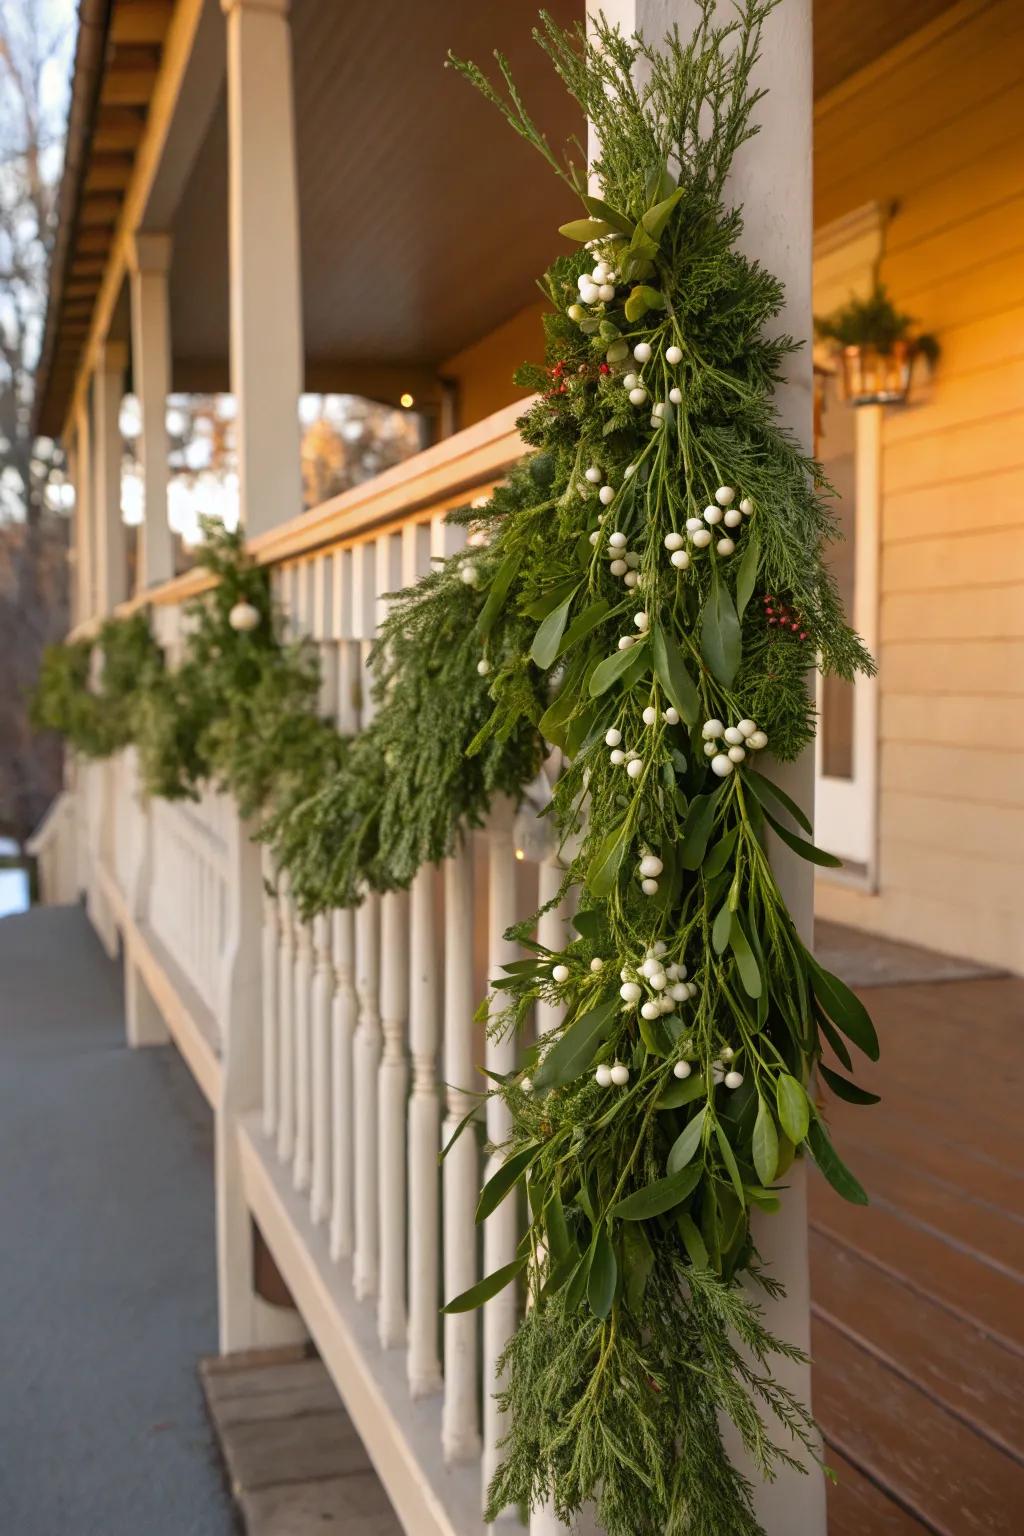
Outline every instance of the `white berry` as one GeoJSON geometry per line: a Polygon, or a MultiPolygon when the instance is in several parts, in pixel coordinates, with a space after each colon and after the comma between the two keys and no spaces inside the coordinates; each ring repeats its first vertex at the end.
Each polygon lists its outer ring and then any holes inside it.
{"type": "Polygon", "coordinates": [[[617,550],[626,548],[628,541],[626,535],[620,531],[613,531],[609,537],[609,543],[610,547],[617,550]]]}
{"type": "Polygon", "coordinates": [[[563,983],[569,979],[570,972],[568,967],[563,964],[556,964],[552,970],[552,979],[557,983],[563,983]]]}
{"type": "Polygon", "coordinates": [[[254,605],[243,600],[233,605],[228,616],[229,625],[234,631],[242,633],[249,632],[256,628],[260,621],[260,612],[254,605]]]}
{"type": "Polygon", "coordinates": [[[692,1071],[691,1065],[686,1061],[680,1060],[675,1063],[673,1069],[673,1075],[678,1079],[683,1080],[690,1076],[692,1071]]]}
{"type": "Polygon", "coordinates": [[[603,478],[602,470],[596,466],[592,465],[585,470],[585,479],[590,483],[594,485],[600,485],[603,478]]]}
{"type": "Polygon", "coordinates": [[[595,1079],[599,1086],[603,1088],[607,1088],[611,1086],[612,1082],[611,1068],[606,1064],[603,1063],[596,1068],[595,1075],[595,1079]]]}
{"type": "Polygon", "coordinates": [[[610,747],[616,747],[620,745],[622,740],[622,734],[617,728],[611,727],[606,731],[605,738],[605,743],[610,747]]]}
{"type": "Polygon", "coordinates": [[[742,516],[737,509],[731,508],[725,512],[723,521],[726,527],[734,528],[740,525],[742,521],[742,516]]]}
{"type": "Polygon", "coordinates": [[[629,391],[629,402],[635,406],[641,406],[647,401],[647,392],[642,386],[637,386],[629,391]]]}
{"type": "Polygon", "coordinates": [[[734,499],[736,494],[734,488],[727,486],[720,486],[715,492],[715,499],[718,504],[723,507],[728,506],[734,499]]]}
{"type": "Polygon", "coordinates": [[[616,559],[611,561],[609,568],[610,573],[614,576],[624,576],[629,568],[624,559],[616,559]]]}
{"type": "Polygon", "coordinates": [[[629,373],[623,377],[623,384],[627,391],[635,388],[639,383],[639,377],[634,373],[629,373]]]}
{"type": "Polygon", "coordinates": [[[597,262],[594,267],[593,276],[594,280],[600,283],[607,281],[610,276],[612,268],[603,260],[597,262]]]}
{"type": "Polygon", "coordinates": [[[589,541],[592,546],[596,546],[600,539],[600,530],[595,530],[589,534],[589,541]]]}
{"type": "Polygon", "coordinates": [[[604,967],[604,960],[600,957],[594,957],[590,963],[590,968],[591,972],[596,973],[601,972],[604,967]]]}
{"type": "Polygon", "coordinates": [[[642,990],[638,983],[634,981],[626,981],[620,987],[619,994],[623,1001],[627,1003],[634,1003],[639,1001],[642,995],[642,990]]]}
{"type": "Polygon", "coordinates": [[[641,759],[635,758],[627,763],[626,770],[630,778],[635,779],[639,778],[643,771],[643,763],[641,759]]]}
{"type": "Polygon", "coordinates": [[[646,342],[640,342],[633,348],[633,355],[636,361],[642,364],[648,362],[652,355],[652,350],[650,344],[646,342]]]}
{"type": "Polygon", "coordinates": [[[705,548],[711,543],[712,535],[710,529],[702,529],[695,532],[692,536],[692,541],[695,547],[700,548],[705,548]]]}
{"type": "Polygon", "coordinates": [[[702,728],[702,737],[706,740],[710,740],[724,735],[725,728],[722,722],[716,719],[707,720],[702,728]]]}
{"type": "Polygon", "coordinates": [[[726,777],[734,771],[734,764],[726,754],[718,753],[711,760],[711,767],[713,772],[718,776],[723,778],[726,777]]]}
{"type": "Polygon", "coordinates": [[[460,575],[462,582],[473,587],[478,584],[480,577],[476,567],[467,564],[460,567],[460,575]]]}
{"type": "Polygon", "coordinates": [[[488,675],[491,670],[491,666],[488,660],[482,658],[477,664],[477,673],[482,676],[488,675]]]}
{"type": "Polygon", "coordinates": [[[581,305],[574,303],[568,307],[567,314],[569,318],[578,323],[586,318],[586,312],[581,305]]]}
{"type": "Polygon", "coordinates": [[[630,589],[634,588],[638,585],[639,579],[638,573],[634,570],[628,569],[623,579],[625,586],[630,589]]]}
{"type": "Polygon", "coordinates": [[[684,982],[676,982],[670,988],[670,995],[675,1001],[680,1002],[687,1000],[689,996],[688,985],[684,982]]]}
{"type": "Polygon", "coordinates": [[[651,987],[656,991],[663,991],[668,985],[668,979],[663,969],[652,975],[649,979],[651,987]]]}
{"type": "Polygon", "coordinates": [[[726,742],[732,745],[741,745],[745,737],[744,733],[736,726],[730,726],[724,730],[724,738],[726,742]]]}
{"type": "Polygon", "coordinates": [[[648,955],[660,959],[667,953],[668,949],[667,942],[658,939],[648,951],[648,955]]]}
{"type": "Polygon", "coordinates": [[[671,552],[683,548],[685,541],[682,535],[673,531],[666,535],[664,539],[664,547],[671,552]]]}
{"type": "Polygon", "coordinates": [[[642,718],[645,725],[652,726],[656,724],[658,716],[656,708],[652,706],[647,706],[642,713],[642,718]]]}
{"type": "Polygon", "coordinates": [[[735,765],[745,761],[746,753],[742,746],[731,746],[728,751],[728,757],[735,765]]]}
{"type": "Polygon", "coordinates": [[[610,1077],[612,1083],[617,1086],[625,1086],[629,1081],[630,1075],[628,1067],[623,1063],[616,1061],[611,1068],[610,1077]]]}
{"type": "Polygon", "coordinates": [[[632,551],[627,551],[624,557],[628,566],[632,569],[639,567],[641,560],[640,555],[632,551]]]}
{"type": "Polygon", "coordinates": [[[652,418],[664,418],[667,407],[665,402],[657,402],[652,408],[652,418]]]}
{"type": "Polygon", "coordinates": [[[669,725],[674,726],[678,724],[680,719],[678,711],[672,706],[668,706],[664,712],[664,718],[669,725]]]}
{"type": "Polygon", "coordinates": [[[660,1016],[661,1011],[657,1003],[653,1001],[648,1001],[642,1005],[640,1011],[643,1018],[650,1021],[660,1016]]]}
{"type": "Polygon", "coordinates": [[[729,1062],[734,1058],[735,1052],[731,1046],[726,1045],[721,1050],[719,1054],[719,1059],[724,1062],[729,1062]]]}
{"type": "Polygon", "coordinates": [[[634,637],[629,635],[623,635],[618,642],[618,647],[619,651],[629,649],[634,643],[634,637]]]}
{"type": "Polygon", "coordinates": [[[749,516],[753,514],[754,510],[754,503],[748,498],[743,498],[739,504],[739,511],[745,516],[749,516]]]}
{"type": "Polygon", "coordinates": [[[756,751],[765,748],[768,744],[768,735],[762,730],[756,730],[747,738],[747,743],[750,748],[756,751]]]}
{"type": "Polygon", "coordinates": [[[719,556],[726,558],[732,555],[735,551],[736,546],[733,540],[727,537],[720,540],[717,544],[716,549],[719,556]]]}
{"type": "Polygon", "coordinates": [[[600,291],[598,286],[588,279],[586,285],[580,288],[581,299],[585,305],[593,305],[599,301],[600,291]]]}
{"type": "Polygon", "coordinates": [[[659,887],[659,882],[653,878],[646,878],[641,881],[641,888],[644,895],[651,896],[657,894],[659,887]]]}
{"type": "Polygon", "coordinates": [[[757,730],[756,722],[750,719],[745,718],[740,720],[737,724],[736,729],[739,733],[742,739],[746,739],[754,735],[757,730]]]}
{"type": "Polygon", "coordinates": [[[667,1015],[674,1011],[674,1001],[670,994],[666,992],[661,995],[657,1000],[660,1014],[667,1015]]]}
{"type": "MultiPolygon", "coordinates": [[[[640,874],[646,877],[657,877],[663,872],[663,861],[656,854],[645,854],[640,862],[640,874]]],[[[655,963],[655,972],[662,968],[655,963]]]]}
{"type": "Polygon", "coordinates": [[[701,519],[696,517],[692,517],[686,520],[686,527],[688,532],[693,533],[703,529],[703,523],[701,519]]]}
{"type": "Polygon", "coordinates": [[[724,515],[721,507],[712,506],[708,506],[703,513],[703,519],[705,523],[712,526],[717,525],[722,519],[724,515]]]}
{"type": "Polygon", "coordinates": [[[634,616],[633,621],[636,628],[641,631],[646,631],[649,624],[649,619],[646,611],[638,611],[634,616]]]}
{"type": "Polygon", "coordinates": [[[630,478],[636,471],[636,464],[628,464],[623,472],[624,478],[630,478]]]}
{"type": "Polygon", "coordinates": [[[611,504],[615,497],[615,489],[609,485],[603,485],[598,493],[601,504],[606,506],[611,504]]]}
{"type": "Polygon", "coordinates": [[[677,387],[673,387],[669,392],[669,401],[674,405],[679,405],[682,401],[682,391],[677,387]]]}
{"type": "Polygon", "coordinates": [[[726,1074],[724,1080],[725,1086],[731,1090],[737,1089],[743,1083],[743,1075],[739,1072],[734,1070],[726,1074]]]}
{"type": "Polygon", "coordinates": [[[670,557],[670,562],[674,568],[681,570],[688,569],[690,562],[690,558],[687,550],[675,550],[670,557]]]}
{"type": "Polygon", "coordinates": [[[680,363],[683,355],[681,349],[676,345],[671,345],[666,349],[665,356],[666,361],[671,365],[676,365],[680,363]]]}
{"type": "Polygon", "coordinates": [[[598,296],[601,301],[606,303],[614,301],[615,296],[615,288],[612,284],[604,283],[599,286],[598,291],[598,296]]]}

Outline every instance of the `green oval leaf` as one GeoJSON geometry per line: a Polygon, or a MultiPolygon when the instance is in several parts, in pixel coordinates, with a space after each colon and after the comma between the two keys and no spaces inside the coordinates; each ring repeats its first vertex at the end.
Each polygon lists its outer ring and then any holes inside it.
{"type": "Polygon", "coordinates": [[[736,586],[736,607],[738,618],[742,617],[756,584],[760,561],[760,536],[756,523],[752,526],[747,525],[744,551],[738,566],[736,586]]]}
{"type": "Polygon", "coordinates": [[[723,954],[730,941],[733,925],[733,915],[726,900],[716,915],[712,928],[712,946],[717,954],[723,954]]]}
{"type": "Polygon", "coordinates": [[[701,631],[701,651],[712,674],[726,687],[731,686],[741,659],[741,641],[739,619],[729,591],[716,574],[711,590],[704,604],[701,631]]]}
{"type": "Polygon", "coordinates": [[[697,1074],[682,1080],[674,1080],[658,1099],[656,1107],[660,1110],[674,1109],[705,1096],[706,1090],[704,1076],[697,1074]]]}
{"type": "Polygon", "coordinates": [[[865,1007],[852,991],[836,976],[822,968],[812,958],[809,974],[812,989],[821,1006],[839,1029],[873,1061],[878,1061],[880,1049],[875,1027],[865,1007]]]}
{"type": "Polygon", "coordinates": [[[543,619],[535,635],[531,649],[531,658],[541,670],[547,670],[554,662],[557,657],[573,599],[575,595],[575,590],[543,619]]]}
{"type": "Polygon", "coordinates": [[[588,1067],[596,1050],[610,1032],[620,1003],[619,997],[615,996],[608,999],[573,1022],[547,1054],[533,1075],[534,1093],[539,1093],[573,1080],[588,1067]]]}
{"type": "Polygon", "coordinates": [[[819,866],[837,868],[842,866],[842,860],[798,836],[782,824],[765,808],[764,814],[770,825],[783,842],[802,858],[819,866]]]}
{"type": "Polygon", "coordinates": [[[701,1143],[707,1106],[701,1108],[689,1122],[677,1139],[670,1150],[667,1161],[667,1167],[670,1175],[677,1173],[691,1162],[701,1143]]]}
{"type": "Polygon", "coordinates": [[[598,664],[590,678],[589,690],[592,697],[598,697],[614,684],[636,660],[638,654],[642,654],[646,648],[646,636],[639,642],[628,648],[616,651],[598,664]]]}
{"type": "Polygon", "coordinates": [[[737,913],[732,924],[729,938],[742,984],[749,997],[756,999],[762,995],[762,980],[759,968],[740,918],[737,913]]]}
{"type": "Polygon", "coordinates": [[[746,1206],[746,1198],[735,1155],[722,1124],[716,1121],[715,1126],[715,1131],[720,1153],[738,1198],[742,1206],[746,1206]]]}
{"type": "Polygon", "coordinates": [[[868,1195],[859,1182],[842,1161],[832,1145],[820,1121],[816,1118],[808,1131],[808,1146],[814,1161],[834,1189],[848,1202],[863,1205],[869,1204],[868,1195]]]}
{"type": "Polygon", "coordinates": [[[524,1255],[494,1272],[446,1304],[442,1309],[445,1314],[459,1313],[473,1310],[483,1304],[504,1289],[526,1266],[529,1255],[524,1255]]]}
{"type": "Polygon", "coordinates": [[[748,771],[744,778],[744,784],[749,787],[757,800],[764,806],[766,795],[778,802],[808,835],[812,835],[813,829],[810,820],[799,806],[771,780],[762,773],[755,771],[748,771]]]}
{"type": "Polygon", "coordinates": [[[614,229],[623,235],[630,236],[633,230],[633,224],[628,218],[606,202],[590,195],[583,195],[582,200],[589,213],[599,220],[604,221],[614,229]]]}
{"type": "Polygon", "coordinates": [[[477,620],[477,629],[482,634],[488,634],[504,604],[509,589],[521,562],[518,553],[514,552],[507,556],[500,566],[491,584],[487,598],[477,620]]]}
{"type": "Polygon", "coordinates": [[[563,656],[605,618],[611,607],[606,598],[600,598],[583,610],[573,621],[566,631],[559,647],[558,654],[563,656]]]}
{"type": "Polygon", "coordinates": [[[692,1192],[701,1178],[703,1170],[700,1165],[690,1165],[677,1173],[653,1182],[620,1201],[608,1212],[611,1217],[627,1221],[641,1221],[661,1214],[674,1208],[692,1192]]]}
{"type": "Polygon", "coordinates": [[[510,1156],[487,1182],[481,1193],[475,1215],[476,1223],[481,1223],[497,1208],[524,1174],[538,1154],[539,1148],[533,1143],[510,1156]]]}
{"type": "Polygon", "coordinates": [[[571,221],[559,227],[559,233],[576,242],[583,243],[610,235],[616,232],[611,224],[602,219],[590,218],[586,218],[571,221]]]}
{"type": "Polygon", "coordinates": [[[629,844],[628,824],[625,818],[617,826],[613,827],[600,844],[587,870],[587,887],[595,897],[606,897],[615,888],[622,863],[629,844]]]}
{"type": "Polygon", "coordinates": [[[869,1105],[880,1102],[880,1096],[866,1091],[820,1062],[819,1070],[825,1081],[839,1097],[852,1104],[869,1105]]]}
{"type": "Polygon", "coordinates": [[[766,1101],[759,1094],[757,1116],[755,1122],[752,1140],[752,1154],[755,1169],[762,1184],[769,1187],[773,1182],[778,1171],[779,1149],[777,1132],[773,1115],[766,1101]]]}
{"type": "Polygon", "coordinates": [[[776,1087],[777,1109],[781,1126],[795,1146],[807,1137],[810,1120],[810,1105],[805,1091],[800,1083],[789,1074],[781,1074],[776,1087]]]}
{"type": "Polygon", "coordinates": [[[652,645],[652,656],[655,673],[670,701],[686,724],[691,726],[696,723],[700,710],[699,693],[687,669],[681,652],[676,644],[664,631],[660,625],[656,625],[653,632],[652,645]]]}
{"type": "Polygon", "coordinates": [[[676,1219],[688,1257],[694,1267],[703,1269],[708,1267],[709,1257],[703,1238],[695,1222],[688,1212],[680,1212],[676,1219]]]}
{"type": "Polygon", "coordinates": [[[696,870],[702,863],[714,822],[716,807],[715,792],[697,796],[690,802],[684,823],[679,849],[679,861],[683,869],[696,870]]]}
{"type": "Polygon", "coordinates": [[[588,1300],[593,1313],[600,1318],[607,1317],[611,1309],[617,1281],[617,1267],[614,1252],[606,1232],[603,1227],[597,1234],[587,1287],[588,1300]]]}

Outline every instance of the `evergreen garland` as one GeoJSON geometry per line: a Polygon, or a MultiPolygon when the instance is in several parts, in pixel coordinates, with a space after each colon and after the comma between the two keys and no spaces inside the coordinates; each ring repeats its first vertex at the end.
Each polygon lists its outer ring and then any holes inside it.
{"type": "Polygon", "coordinates": [[[138,713],[163,668],[163,657],[150,632],[148,621],[142,612],[123,619],[105,619],[94,641],[86,639],[47,647],[43,654],[38,682],[30,706],[30,718],[36,730],[55,730],[64,736],[76,752],[89,759],[104,758],[130,744],[134,739],[138,713]]]}

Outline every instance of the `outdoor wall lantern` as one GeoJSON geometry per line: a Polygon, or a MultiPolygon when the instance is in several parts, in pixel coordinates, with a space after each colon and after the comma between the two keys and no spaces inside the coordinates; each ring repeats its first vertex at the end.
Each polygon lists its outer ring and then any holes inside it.
{"type": "Polygon", "coordinates": [[[921,357],[930,367],[938,357],[938,345],[931,335],[911,335],[912,317],[896,311],[882,283],[877,283],[867,299],[851,298],[847,304],[829,316],[814,320],[818,338],[832,344],[839,363],[843,399],[852,406],[905,404],[908,400],[915,361],[921,357]]]}

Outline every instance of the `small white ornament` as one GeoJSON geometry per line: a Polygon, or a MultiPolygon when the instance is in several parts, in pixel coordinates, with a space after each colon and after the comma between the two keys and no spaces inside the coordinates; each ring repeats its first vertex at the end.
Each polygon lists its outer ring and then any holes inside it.
{"type": "Polygon", "coordinates": [[[628,762],[626,766],[626,771],[630,778],[635,779],[639,778],[643,771],[643,763],[641,759],[637,758],[628,762]]]}
{"type": "Polygon", "coordinates": [[[743,1075],[738,1071],[733,1070],[726,1074],[724,1080],[725,1086],[731,1090],[734,1090],[741,1086],[743,1079],[743,1075]]]}
{"type": "Polygon", "coordinates": [[[730,528],[734,528],[738,526],[742,523],[742,516],[737,509],[731,508],[725,512],[723,521],[726,527],[730,528]]]}
{"type": "Polygon", "coordinates": [[[673,1074],[677,1079],[684,1080],[690,1076],[692,1071],[690,1063],[681,1059],[675,1063],[673,1069],[673,1074]]]}
{"type": "Polygon", "coordinates": [[[593,280],[591,275],[583,272],[577,279],[577,284],[578,290],[582,292],[585,287],[592,284],[593,280]]]}
{"type": "Polygon", "coordinates": [[[700,529],[692,535],[692,541],[695,547],[700,548],[705,548],[711,543],[712,535],[710,529],[700,529]]]}
{"type": "Polygon", "coordinates": [[[673,387],[669,392],[669,401],[674,405],[678,405],[682,403],[682,391],[677,387],[673,387]]]}
{"type": "Polygon", "coordinates": [[[639,385],[639,377],[634,373],[629,373],[623,377],[623,384],[627,391],[634,389],[639,385]]]}
{"type": "Polygon", "coordinates": [[[650,1021],[659,1017],[661,1012],[660,1008],[656,1002],[652,1001],[648,1001],[642,1005],[640,1011],[642,1017],[646,1020],[650,1021]]]}
{"type": "Polygon", "coordinates": [[[690,558],[687,550],[675,550],[670,558],[670,562],[675,569],[683,570],[688,569],[690,562],[690,558]]]}
{"type": "Polygon", "coordinates": [[[593,957],[590,963],[590,969],[594,974],[601,972],[604,967],[604,960],[600,957],[593,957]]]}
{"type": "Polygon", "coordinates": [[[762,730],[758,729],[749,736],[747,743],[750,748],[756,751],[763,749],[768,745],[768,735],[762,730]]]}
{"type": "Polygon", "coordinates": [[[603,283],[598,287],[598,296],[600,301],[607,303],[614,301],[615,297],[615,288],[613,284],[603,283]]]}
{"type": "Polygon", "coordinates": [[[721,522],[724,515],[721,508],[714,506],[708,506],[703,513],[703,519],[706,524],[713,526],[721,522]]]}
{"type": "Polygon", "coordinates": [[[718,555],[723,558],[729,558],[735,551],[736,546],[733,540],[729,538],[724,538],[717,542],[716,550],[718,555]]]}
{"type": "Polygon", "coordinates": [[[598,493],[601,504],[605,506],[609,506],[615,498],[616,493],[614,488],[609,485],[603,485],[598,493]]]}
{"type": "Polygon", "coordinates": [[[638,611],[634,616],[633,621],[636,628],[641,631],[646,631],[649,624],[649,619],[646,611],[638,611]]]}
{"type": "Polygon", "coordinates": [[[678,550],[683,548],[685,543],[684,537],[680,533],[672,531],[664,537],[664,547],[671,552],[678,550]]]}
{"type": "Polygon", "coordinates": [[[702,737],[706,740],[710,740],[722,736],[725,730],[723,723],[716,719],[709,719],[702,727],[702,737]]]}
{"type": "Polygon", "coordinates": [[[528,1076],[524,1076],[520,1081],[520,1089],[523,1094],[529,1096],[533,1091],[533,1086],[532,1079],[528,1076]]]}
{"type": "Polygon", "coordinates": [[[480,577],[479,573],[475,566],[467,564],[460,566],[460,576],[463,583],[471,586],[475,586],[479,583],[480,577]]]}
{"type": "Polygon", "coordinates": [[[703,529],[703,524],[702,519],[696,517],[692,517],[686,520],[686,527],[688,532],[693,533],[703,529]]]}
{"type": "Polygon", "coordinates": [[[595,1079],[599,1086],[603,1088],[607,1088],[611,1086],[612,1082],[611,1068],[606,1064],[602,1063],[597,1068],[595,1072],[595,1079]]]}
{"type": "Polygon", "coordinates": [[[599,467],[592,465],[585,470],[585,479],[591,484],[596,485],[600,485],[603,479],[603,472],[599,467]]]}
{"type": "Polygon", "coordinates": [[[622,733],[616,727],[611,727],[606,731],[605,738],[605,743],[610,747],[616,747],[620,745],[622,740],[622,733]]]}
{"type": "Polygon", "coordinates": [[[552,979],[557,983],[563,983],[569,979],[570,972],[568,967],[563,964],[556,964],[552,970],[552,979]]]}
{"type": "Polygon", "coordinates": [[[671,345],[666,349],[665,356],[666,361],[671,365],[678,365],[682,360],[682,350],[676,345],[671,345]]]}
{"type": "Polygon", "coordinates": [[[713,772],[718,776],[724,778],[731,774],[734,770],[734,764],[726,754],[719,753],[714,756],[711,761],[711,767],[713,772]]]}
{"type": "Polygon", "coordinates": [[[745,749],[741,746],[731,746],[728,751],[728,757],[734,764],[738,764],[744,761],[746,756],[745,749]]]}
{"type": "MultiPolygon", "coordinates": [[[[641,860],[639,866],[641,875],[647,877],[656,877],[662,874],[664,866],[662,860],[656,854],[645,854],[641,860]]],[[[656,972],[662,968],[656,962],[655,967],[656,972]]]]}
{"type": "Polygon", "coordinates": [[[739,511],[745,516],[749,516],[753,514],[754,510],[754,504],[750,498],[743,498],[739,504],[739,511]]]}
{"type": "Polygon", "coordinates": [[[620,986],[619,994],[623,1001],[630,1004],[638,1002],[642,995],[642,990],[638,983],[634,981],[626,981],[620,986]]]}
{"type": "Polygon", "coordinates": [[[650,344],[646,342],[640,342],[633,348],[633,355],[636,361],[642,364],[648,362],[652,355],[652,350],[650,344]]]}
{"type": "Polygon", "coordinates": [[[651,896],[657,894],[659,887],[659,882],[653,878],[646,878],[641,881],[641,889],[644,895],[651,896]]]}
{"type": "Polygon", "coordinates": [[[625,762],[626,758],[625,753],[620,749],[614,749],[609,753],[610,760],[613,765],[618,766],[625,762]]]}
{"type": "Polygon", "coordinates": [[[484,658],[477,663],[477,673],[482,676],[485,676],[489,674],[491,670],[491,666],[488,660],[484,658]]]}
{"type": "Polygon", "coordinates": [[[679,724],[680,718],[678,711],[672,706],[668,706],[664,712],[664,717],[668,725],[674,726],[679,724]]]}
{"type": "Polygon", "coordinates": [[[727,486],[720,486],[715,492],[715,501],[722,507],[728,506],[734,499],[736,494],[734,488],[727,486]]]}
{"type": "Polygon", "coordinates": [[[232,629],[240,633],[250,632],[256,628],[260,622],[260,612],[253,604],[243,600],[233,605],[229,613],[229,624],[232,629]]]}
{"type": "Polygon", "coordinates": [[[634,643],[634,637],[629,635],[623,635],[618,642],[618,647],[619,651],[629,649],[634,643]]]}
{"type": "Polygon", "coordinates": [[[611,561],[609,568],[610,572],[613,576],[624,576],[627,572],[629,568],[624,559],[616,559],[611,561]]]}
{"type": "Polygon", "coordinates": [[[624,583],[627,588],[632,589],[638,585],[639,579],[638,573],[634,570],[627,569],[624,579],[624,583]]]}
{"type": "Polygon", "coordinates": [[[629,391],[629,402],[635,406],[642,406],[646,401],[648,397],[647,392],[642,386],[637,386],[629,391]]]}
{"type": "Polygon", "coordinates": [[[628,1067],[617,1060],[611,1067],[610,1076],[612,1084],[616,1086],[625,1086],[629,1081],[630,1075],[628,1067]]]}
{"type": "Polygon", "coordinates": [[[723,732],[725,741],[731,745],[741,745],[745,738],[744,733],[736,726],[730,726],[723,732]]]}
{"type": "Polygon", "coordinates": [[[741,719],[737,724],[736,729],[740,734],[741,738],[746,739],[752,737],[758,729],[756,724],[753,720],[747,719],[741,719]]]}

